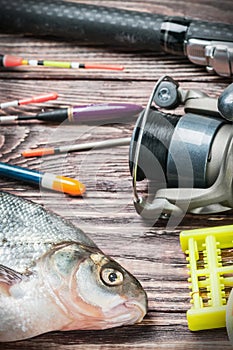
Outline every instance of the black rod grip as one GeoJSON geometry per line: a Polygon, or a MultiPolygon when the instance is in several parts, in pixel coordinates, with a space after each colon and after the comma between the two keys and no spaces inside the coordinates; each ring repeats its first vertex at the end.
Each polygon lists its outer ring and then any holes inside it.
{"type": "Polygon", "coordinates": [[[101,44],[127,48],[137,50],[145,50],[161,51],[160,42],[160,31],[161,25],[166,17],[161,15],[112,8],[58,0],[0,0],[0,33],[17,34],[32,34],[37,36],[41,36],[45,35],[59,38],[70,39],[90,44],[101,44]]]}
{"type": "Polygon", "coordinates": [[[232,42],[233,44],[233,25],[229,24],[222,23],[218,23],[202,21],[192,21],[188,29],[186,36],[187,39],[193,38],[198,39],[214,41],[221,41],[232,42]]]}
{"type": "Polygon", "coordinates": [[[120,9],[109,7],[59,0],[0,0],[0,33],[11,34],[28,34],[38,36],[49,36],[69,40],[74,40],[83,44],[104,45],[131,50],[164,51],[181,55],[185,55],[185,43],[188,39],[193,38],[205,40],[216,40],[233,42],[233,25],[221,23],[217,23],[195,20],[188,18],[166,16],[158,14],[120,9]]]}

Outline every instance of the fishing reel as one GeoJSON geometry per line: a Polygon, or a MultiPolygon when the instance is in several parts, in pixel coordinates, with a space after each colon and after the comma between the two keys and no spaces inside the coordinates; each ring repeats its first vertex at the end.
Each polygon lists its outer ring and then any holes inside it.
{"type": "Polygon", "coordinates": [[[233,129],[231,121],[233,120],[233,83],[216,99],[212,98],[200,91],[191,90],[187,91],[181,89],[176,81],[166,75],[158,81],[153,90],[145,110],[140,114],[134,129],[130,146],[129,163],[133,181],[134,202],[136,210],[143,218],[153,219],[157,216],[182,216],[187,212],[199,214],[217,213],[228,210],[233,208],[233,129]],[[137,187],[140,181],[148,179],[148,194],[146,199],[139,196],[137,187]],[[163,112],[162,109],[173,109],[180,105],[184,105],[184,115],[180,116],[163,112]]]}

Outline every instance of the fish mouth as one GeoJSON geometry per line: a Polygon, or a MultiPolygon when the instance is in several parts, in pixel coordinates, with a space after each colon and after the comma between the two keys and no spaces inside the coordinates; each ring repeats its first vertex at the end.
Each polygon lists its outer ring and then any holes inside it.
{"type": "Polygon", "coordinates": [[[110,325],[115,327],[125,325],[130,325],[141,322],[147,312],[147,308],[146,304],[136,300],[129,300],[117,306],[109,313],[108,314],[109,327],[111,326],[110,325]]]}
{"type": "Polygon", "coordinates": [[[132,319],[132,323],[140,323],[143,319],[147,312],[147,306],[138,301],[134,300],[130,300],[132,301],[126,301],[124,305],[125,305],[128,310],[131,311],[132,319]]]}

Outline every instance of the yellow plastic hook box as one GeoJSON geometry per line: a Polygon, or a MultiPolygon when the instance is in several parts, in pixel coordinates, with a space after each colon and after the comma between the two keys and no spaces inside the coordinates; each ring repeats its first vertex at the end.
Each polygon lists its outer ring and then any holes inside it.
{"type": "Polygon", "coordinates": [[[188,328],[193,331],[216,328],[225,327],[226,323],[225,319],[227,299],[230,291],[233,286],[233,225],[183,231],[180,234],[180,242],[182,250],[187,256],[188,265],[190,277],[189,278],[191,293],[190,292],[192,306],[187,312],[188,328]]]}

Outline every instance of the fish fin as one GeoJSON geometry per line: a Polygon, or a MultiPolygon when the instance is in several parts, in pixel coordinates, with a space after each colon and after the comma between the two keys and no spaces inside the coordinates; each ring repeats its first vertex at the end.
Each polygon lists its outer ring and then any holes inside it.
{"type": "Polygon", "coordinates": [[[24,275],[5,266],[0,264],[0,284],[2,283],[7,285],[10,286],[16,283],[17,283],[21,282],[24,277],[24,275]]]}
{"type": "Polygon", "coordinates": [[[233,289],[232,289],[229,296],[226,309],[226,326],[229,340],[232,346],[233,344],[233,289]]]}

